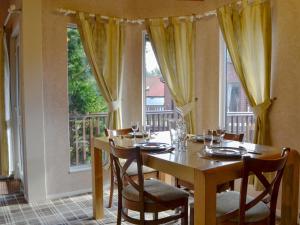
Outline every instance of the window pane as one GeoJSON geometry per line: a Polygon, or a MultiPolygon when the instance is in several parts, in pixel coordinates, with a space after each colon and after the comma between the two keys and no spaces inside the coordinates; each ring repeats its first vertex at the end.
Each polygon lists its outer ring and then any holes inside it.
{"type": "Polygon", "coordinates": [[[107,118],[107,106],[99,90],[96,82],[89,65],[83,48],[78,29],[74,27],[67,28],[68,42],[68,85],[69,107],[69,122],[70,144],[70,163],[71,167],[76,166],[90,165],[90,141],[92,134],[97,135],[103,134],[104,129],[107,118]]]}
{"type": "Polygon", "coordinates": [[[151,43],[146,35],[145,37],[144,56],[145,61],[144,62],[145,97],[145,101],[146,123],[151,125],[153,131],[157,131],[168,130],[168,120],[174,117],[174,104],[167,86],[161,74],[160,69],[155,56],[151,43]]]}
{"type": "Polygon", "coordinates": [[[226,89],[225,94],[226,94],[225,115],[225,128],[227,132],[236,133],[244,133],[245,135],[244,141],[253,142],[254,127],[255,123],[254,115],[239,79],[235,71],[234,67],[227,49],[225,49],[225,80],[226,84],[225,85],[226,89]]]}

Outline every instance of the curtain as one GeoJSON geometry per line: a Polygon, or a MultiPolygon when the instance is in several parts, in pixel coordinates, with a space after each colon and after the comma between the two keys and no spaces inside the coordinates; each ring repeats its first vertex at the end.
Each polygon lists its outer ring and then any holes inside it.
{"type": "Polygon", "coordinates": [[[269,144],[269,127],[268,110],[271,105],[270,92],[271,55],[271,13],[270,2],[268,1],[255,0],[249,4],[247,0],[243,0],[241,5],[234,3],[222,7],[217,10],[217,14],[221,30],[237,74],[251,106],[252,107],[256,117],[256,121],[254,143],[261,144],[269,144]]]}
{"type": "Polygon", "coordinates": [[[1,162],[0,169],[0,175],[3,176],[8,176],[9,174],[9,162],[8,149],[7,130],[6,120],[5,99],[5,72],[4,57],[5,51],[4,47],[5,43],[4,33],[3,29],[0,28],[0,143],[0,164],[1,162]]]}
{"type": "Polygon", "coordinates": [[[122,82],[124,42],[124,29],[123,25],[119,19],[110,18],[107,20],[101,19],[99,15],[93,18],[81,12],[78,13],[79,25],[79,30],[81,35],[84,48],[91,67],[101,93],[103,96],[108,106],[109,113],[108,118],[108,128],[112,129],[121,128],[120,97],[122,82]]]}
{"type": "Polygon", "coordinates": [[[161,70],[162,75],[170,91],[172,97],[176,105],[179,109],[185,120],[187,125],[188,133],[195,133],[195,94],[194,87],[195,83],[194,60],[195,38],[195,22],[190,18],[178,18],[172,17],[165,23],[163,18],[146,20],[147,31],[149,36],[161,70]]]}
{"type": "MultiPolygon", "coordinates": [[[[269,133],[269,129],[268,110],[271,105],[270,92],[271,57],[271,10],[269,1],[262,1],[256,0],[249,4],[247,0],[243,0],[241,6],[234,3],[218,9],[217,12],[220,27],[234,66],[250,104],[256,116],[254,143],[261,144],[270,144],[269,133]]],[[[259,180],[251,176],[249,179],[249,183],[254,185],[257,190],[262,190],[262,185],[259,180]]],[[[267,174],[269,180],[273,179],[273,174],[267,174]]]]}

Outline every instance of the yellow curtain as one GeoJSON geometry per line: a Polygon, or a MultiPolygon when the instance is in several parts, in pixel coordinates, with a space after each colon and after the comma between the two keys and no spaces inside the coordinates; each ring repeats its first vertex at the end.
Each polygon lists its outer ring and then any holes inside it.
{"type": "Polygon", "coordinates": [[[104,20],[98,16],[93,18],[81,12],[78,14],[79,24],[79,28],[84,48],[91,67],[99,87],[100,91],[108,105],[109,112],[108,127],[111,129],[121,128],[121,115],[120,110],[121,101],[120,96],[122,84],[124,41],[124,29],[123,25],[119,19],[109,18],[108,20],[104,20]]]}
{"type": "MultiPolygon", "coordinates": [[[[249,4],[247,0],[243,0],[241,6],[234,3],[218,9],[217,12],[219,22],[223,35],[225,41],[237,74],[255,114],[256,120],[254,143],[261,144],[270,144],[269,133],[269,127],[268,110],[271,105],[270,92],[271,55],[271,10],[269,1],[264,1],[256,0],[249,4]]],[[[249,180],[249,183],[253,184],[257,190],[261,190],[262,186],[259,181],[252,176],[249,180]]],[[[272,179],[273,175],[268,173],[267,178],[272,179]]]]}
{"type": "Polygon", "coordinates": [[[0,164],[1,162],[0,169],[0,175],[3,176],[9,176],[8,153],[7,130],[7,128],[5,114],[5,101],[4,72],[4,33],[3,29],[0,28],[0,164]]]}
{"type": "Polygon", "coordinates": [[[217,12],[219,22],[223,35],[225,41],[237,74],[238,75],[245,92],[256,116],[256,121],[254,143],[261,144],[269,144],[269,129],[268,110],[271,105],[270,92],[271,51],[271,13],[270,2],[268,1],[255,0],[250,3],[246,0],[242,0],[242,6],[235,3],[227,5],[218,9],[217,12]]]}
{"type": "Polygon", "coordinates": [[[161,70],[163,78],[166,82],[176,106],[181,110],[185,119],[189,133],[195,133],[195,94],[194,87],[195,83],[194,66],[195,22],[189,18],[179,18],[171,17],[166,24],[163,18],[146,20],[146,24],[147,30],[161,70]]]}

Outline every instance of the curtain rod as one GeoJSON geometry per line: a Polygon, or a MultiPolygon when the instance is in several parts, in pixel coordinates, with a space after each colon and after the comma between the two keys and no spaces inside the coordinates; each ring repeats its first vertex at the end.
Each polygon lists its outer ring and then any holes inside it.
{"type": "MultiPolygon", "coordinates": [[[[216,15],[216,10],[212,10],[203,14],[199,14],[187,16],[176,16],[180,19],[190,18],[195,20],[196,21],[206,17],[212,16],[216,15]]],[[[69,16],[69,15],[73,16],[79,12],[77,11],[67,9],[59,8],[55,11],[64,16],[69,16]]],[[[142,24],[144,23],[146,19],[133,19],[121,18],[117,18],[115,19],[119,19],[124,22],[132,24],[142,24]]],[[[106,16],[101,16],[101,18],[107,20],[112,17],[106,16]]],[[[97,14],[89,13],[87,14],[91,17],[95,17],[96,15],[97,14]]],[[[159,18],[163,18],[164,20],[168,20],[168,17],[156,17],[159,18]]],[[[151,19],[155,19],[153,18],[148,18],[151,19]]]]}
{"type": "Polygon", "coordinates": [[[20,9],[16,9],[16,6],[14,5],[10,5],[9,9],[8,10],[8,14],[6,18],[4,23],[4,27],[6,27],[10,19],[12,14],[17,14],[21,13],[21,10],[20,9]]]}

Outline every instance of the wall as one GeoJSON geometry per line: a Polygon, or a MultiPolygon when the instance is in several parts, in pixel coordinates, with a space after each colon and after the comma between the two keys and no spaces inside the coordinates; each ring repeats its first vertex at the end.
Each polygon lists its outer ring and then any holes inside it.
{"type": "Polygon", "coordinates": [[[277,0],[273,2],[273,47],[272,80],[272,96],[277,98],[270,112],[271,132],[272,144],[278,146],[288,146],[300,151],[300,140],[297,136],[297,132],[300,128],[300,87],[299,89],[300,81],[300,41],[300,31],[297,27],[299,26],[300,22],[299,14],[300,10],[300,1],[296,0],[284,1],[277,0]]]}
{"type": "Polygon", "coordinates": [[[23,2],[21,38],[21,73],[23,86],[22,90],[23,100],[23,108],[24,112],[23,119],[25,138],[24,137],[25,149],[25,160],[24,165],[26,181],[25,182],[25,193],[29,200],[40,199],[45,199],[46,194],[45,163],[45,130],[44,109],[43,70],[42,45],[42,0],[27,0],[23,2]]]}

